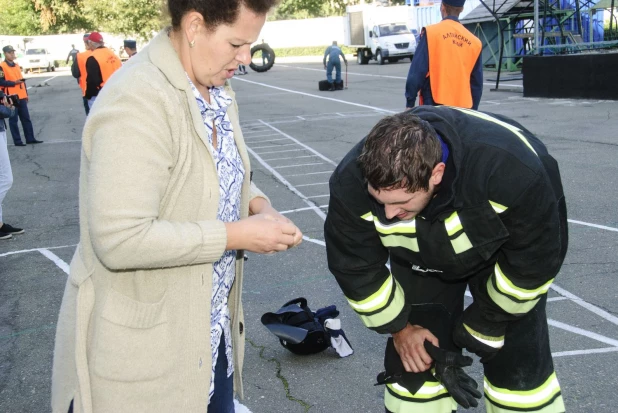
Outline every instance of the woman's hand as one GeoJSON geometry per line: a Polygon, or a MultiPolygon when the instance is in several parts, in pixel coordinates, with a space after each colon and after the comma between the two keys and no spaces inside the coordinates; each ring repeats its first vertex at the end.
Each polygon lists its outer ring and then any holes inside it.
{"type": "Polygon", "coordinates": [[[272,206],[266,199],[259,197],[252,199],[250,206],[250,214],[263,214],[279,222],[287,223],[291,224],[295,226],[297,230],[294,236],[294,241],[290,248],[297,246],[302,242],[302,238],[303,234],[294,224],[290,219],[281,214],[275,209],[272,206]]]}
{"type": "Polygon", "coordinates": [[[231,250],[236,249],[240,249],[258,253],[267,254],[284,251],[297,245],[302,239],[302,234],[298,228],[292,223],[278,220],[271,215],[265,214],[259,214],[234,222],[225,224],[227,229],[228,236],[228,240],[226,249],[231,250]]]}

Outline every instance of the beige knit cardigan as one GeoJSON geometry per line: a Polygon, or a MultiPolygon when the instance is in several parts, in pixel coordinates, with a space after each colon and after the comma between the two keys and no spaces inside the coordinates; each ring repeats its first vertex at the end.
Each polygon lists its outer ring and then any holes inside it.
{"type": "MultiPolygon", "coordinates": [[[[84,128],[79,189],[80,241],[72,261],[57,325],[52,382],[52,408],[54,413],[66,413],[73,398],[75,413],[207,412],[211,371],[210,319],[213,263],[223,255],[227,240],[225,224],[216,220],[219,200],[218,177],[201,116],[184,70],[164,30],[152,42],[111,77],[97,98],[84,128]]],[[[236,261],[236,278],[229,297],[234,352],[235,390],[242,397],[241,375],[244,350],[243,314],[241,300],[243,253],[239,251],[236,261]]],[[[248,216],[250,199],[263,195],[249,180],[250,165],[239,123],[236,100],[227,110],[234,129],[235,140],[246,171],[241,200],[241,218],[248,216]]],[[[235,97],[231,87],[226,83],[226,92],[235,97]]]]}

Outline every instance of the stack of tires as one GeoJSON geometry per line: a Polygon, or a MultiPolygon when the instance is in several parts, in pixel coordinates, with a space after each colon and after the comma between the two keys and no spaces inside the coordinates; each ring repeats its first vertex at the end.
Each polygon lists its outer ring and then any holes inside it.
{"type": "MultiPolygon", "coordinates": [[[[330,84],[327,80],[320,80],[318,84],[318,89],[321,91],[326,91],[330,90],[331,85],[330,84]]],[[[344,86],[344,82],[343,81],[335,82],[337,81],[334,82],[335,90],[343,90],[344,86]]]]}

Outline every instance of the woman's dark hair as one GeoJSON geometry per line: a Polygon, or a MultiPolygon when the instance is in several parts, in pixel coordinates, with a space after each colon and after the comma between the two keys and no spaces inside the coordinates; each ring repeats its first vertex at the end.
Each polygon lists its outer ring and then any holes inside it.
{"type": "Polygon", "coordinates": [[[435,166],[441,161],[442,151],[441,144],[434,130],[430,124],[409,112],[405,112],[386,117],[379,121],[372,129],[367,137],[361,154],[358,159],[363,174],[366,180],[374,189],[379,190],[390,188],[405,188],[407,192],[425,191],[429,190],[429,181],[435,166]]]}
{"type": "Polygon", "coordinates": [[[209,30],[213,30],[218,26],[222,24],[232,24],[236,21],[242,5],[257,14],[265,14],[280,1],[278,0],[168,0],[168,8],[172,22],[172,27],[177,30],[180,26],[181,20],[184,15],[191,11],[196,11],[204,17],[206,28],[209,30]]]}

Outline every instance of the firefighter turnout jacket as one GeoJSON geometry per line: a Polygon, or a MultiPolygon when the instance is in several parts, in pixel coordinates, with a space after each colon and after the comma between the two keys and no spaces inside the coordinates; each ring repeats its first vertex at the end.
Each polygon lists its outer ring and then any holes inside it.
{"type": "Polygon", "coordinates": [[[422,106],[411,110],[416,115],[430,123],[450,149],[443,179],[437,194],[420,214],[411,220],[387,219],[383,207],[368,194],[367,185],[357,162],[365,140],[360,141],[341,162],[330,179],[330,198],[325,230],[328,264],[349,303],[367,327],[381,333],[394,333],[404,328],[408,320],[413,293],[418,297],[418,292],[406,291],[404,276],[386,266],[388,259],[406,262],[414,275],[440,278],[446,281],[467,281],[475,301],[474,311],[466,311],[464,322],[477,339],[495,344],[499,348],[503,343],[506,326],[531,311],[547,292],[565,257],[567,244],[566,207],[557,163],[549,154],[540,140],[518,123],[504,116],[445,106],[422,106]]]}

